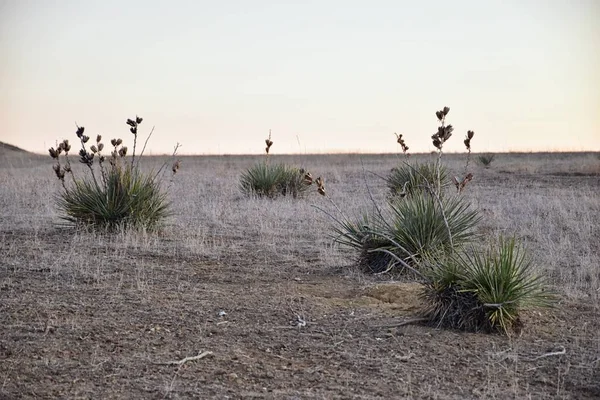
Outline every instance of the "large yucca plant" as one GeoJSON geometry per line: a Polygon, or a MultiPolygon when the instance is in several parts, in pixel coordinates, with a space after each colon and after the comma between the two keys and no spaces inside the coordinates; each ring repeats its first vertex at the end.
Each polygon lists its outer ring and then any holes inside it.
{"type": "Polygon", "coordinates": [[[519,322],[519,314],[523,308],[531,306],[545,307],[551,305],[554,296],[547,290],[544,278],[534,272],[531,260],[523,247],[518,244],[515,238],[500,238],[497,244],[492,245],[483,253],[473,249],[445,260],[443,264],[433,265],[429,270],[430,282],[426,287],[424,294],[427,305],[427,314],[432,322],[439,326],[475,331],[483,330],[488,331],[495,330],[506,333],[519,322]]]}
{"type": "Polygon", "coordinates": [[[423,192],[390,202],[390,217],[380,220],[374,229],[377,236],[393,238],[393,242],[387,248],[409,264],[435,255],[453,252],[476,238],[475,228],[481,218],[476,210],[472,209],[469,204],[464,198],[457,196],[450,196],[439,198],[432,194],[423,192]]]}
{"type": "MultiPolygon", "coordinates": [[[[391,195],[403,197],[421,191],[428,190],[428,188],[437,188],[438,176],[437,163],[427,162],[425,163],[417,163],[413,165],[406,163],[401,164],[397,167],[393,168],[390,174],[386,179],[386,183],[391,195]]],[[[442,165],[439,169],[441,186],[443,188],[449,185],[448,174],[446,167],[442,165]]]]}
{"type": "Polygon", "coordinates": [[[155,175],[141,173],[140,171],[128,165],[123,167],[113,167],[108,170],[102,184],[96,184],[93,180],[85,179],[76,180],[72,187],[60,193],[57,200],[58,205],[63,214],[62,219],[77,224],[101,226],[111,229],[124,226],[141,227],[148,229],[155,229],[162,220],[170,214],[166,193],[162,192],[158,181],[155,175]]]}
{"type": "MultiPolygon", "coordinates": [[[[73,224],[112,229],[119,227],[130,227],[148,229],[156,229],[169,213],[170,204],[167,200],[167,195],[161,189],[159,176],[166,164],[155,174],[142,172],[139,165],[144,148],[136,161],[136,149],[138,128],[144,119],[137,117],[126,122],[134,136],[132,157],[129,161],[127,157],[128,150],[121,139],[111,139],[112,150],[107,154],[103,153],[105,148],[101,135],[97,135],[95,142],[88,147],[89,137],[84,134],[85,127],[77,127],[77,136],[82,146],[78,153],[80,163],[88,167],[87,174],[76,177],[71,166],[69,154],[71,147],[68,140],[61,142],[56,149],[50,147],[49,154],[56,162],[53,168],[57,177],[62,183],[63,189],[57,196],[57,204],[61,214],[61,218],[73,224]]],[[[181,163],[176,160],[172,167],[173,175],[177,172],[181,163]]],[[[176,145],[174,155],[180,145],[176,145]]]]}
{"type": "Polygon", "coordinates": [[[436,256],[453,252],[477,238],[476,227],[481,218],[462,197],[454,196],[439,198],[424,191],[407,197],[390,202],[388,208],[380,213],[375,213],[371,216],[364,215],[361,219],[354,221],[347,219],[334,219],[335,240],[339,243],[358,250],[359,265],[367,271],[378,272],[389,270],[396,266],[402,269],[403,264],[398,265],[394,255],[407,264],[417,268],[420,261],[436,256]]]}

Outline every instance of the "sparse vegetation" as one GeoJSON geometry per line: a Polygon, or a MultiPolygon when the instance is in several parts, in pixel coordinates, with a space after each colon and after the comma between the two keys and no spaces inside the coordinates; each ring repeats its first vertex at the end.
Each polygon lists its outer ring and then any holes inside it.
{"type": "MultiPolygon", "coordinates": [[[[157,174],[141,172],[139,162],[144,150],[135,160],[138,129],[143,120],[140,116],[126,121],[134,138],[134,149],[130,161],[126,159],[128,149],[120,138],[111,140],[112,150],[108,156],[103,153],[105,147],[101,135],[97,135],[94,144],[89,145],[90,137],[86,135],[84,126],[77,127],[76,135],[81,145],[78,155],[80,163],[88,167],[83,177],[76,176],[72,166],[70,156],[71,146],[68,139],[63,140],[57,147],[49,149],[49,154],[55,161],[53,168],[56,176],[62,184],[62,189],[57,198],[57,203],[62,219],[72,224],[111,230],[128,227],[150,230],[156,229],[170,213],[168,199],[160,184],[160,170],[157,174]]],[[[172,169],[174,175],[179,168],[179,161],[174,162],[172,169]]]]}
{"type": "MultiPolygon", "coordinates": [[[[600,212],[596,176],[571,174],[598,167],[594,153],[505,154],[501,161],[509,179],[499,179],[494,171],[481,169],[461,196],[476,200],[482,220],[478,230],[493,242],[499,232],[516,233],[533,258],[532,268],[560,294],[560,307],[518,310],[523,329],[508,340],[495,336],[438,330],[424,323],[407,325],[426,303],[418,296],[423,287],[410,276],[362,274],[352,267],[357,252],[330,243],[331,223],[305,201],[257,201],[239,196],[239,176],[248,166],[248,156],[193,156],[182,158],[185,168],[169,191],[174,215],[159,235],[127,230],[106,236],[85,230],[56,230],[56,207],[48,191],[48,172],[48,157],[22,152],[24,163],[13,164],[10,153],[0,154],[0,351],[0,398],[129,398],[170,397],[223,398],[239,392],[278,398],[374,398],[591,398],[598,392],[598,299],[600,285],[597,216],[600,212]],[[207,350],[215,355],[179,366],[160,363],[195,356],[207,350]],[[298,314],[307,324],[298,327],[298,314]]],[[[385,202],[388,192],[385,179],[372,179],[366,187],[362,168],[384,177],[397,162],[396,155],[282,155],[281,162],[296,166],[301,160],[327,176],[326,193],[358,224],[365,209],[376,215],[370,195],[385,202]]],[[[443,160],[449,171],[463,171],[464,155],[446,153],[443,160]]],[[[169,157],[144,155],[143,167],[157,170],[169,157]]],[[[485,257],[488,239],[473,244],[476,253],[485,257]]],[[[77,178],[83,176],[85,166],[72,159],[77,178]]],[[[431,155],[411,154],[410,162],[426,161],[431,155]]]]}

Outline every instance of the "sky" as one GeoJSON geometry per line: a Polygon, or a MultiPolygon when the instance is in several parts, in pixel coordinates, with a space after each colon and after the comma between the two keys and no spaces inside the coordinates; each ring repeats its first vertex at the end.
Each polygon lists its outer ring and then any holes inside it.
{"type": "Polygon", "coordinates": [[[474,130],[473,151],[600,151],[600,0],[582,0],[326,1],[226,1],[0,0],[0,140],[39,153],[65,138],[75,141],[75,123],[85,127],[90,136],[119,137],[131,145],[133,137],[124,121],[138,114],[145,119],[140,128],[141,141],[155,127],[146,152],[151,154],[170,153],[177,142],[182,154],[259,154],[264,152],[264,141],[272,130],[272,154],[347,152],[374,153],[399,151],[394,132],[402,133],[411,152],[433,151],[430,136],[437,131],[436,109],[449,106],[448,122],[456,128],[453,138],[446,144],[446,151],[463,151],[462,140],[468,130],[474,130]]]}

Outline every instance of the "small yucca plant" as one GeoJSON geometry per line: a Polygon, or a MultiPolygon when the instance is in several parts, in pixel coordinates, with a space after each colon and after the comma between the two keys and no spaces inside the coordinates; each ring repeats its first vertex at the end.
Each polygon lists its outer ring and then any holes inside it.
{"type": "MultiPolygon", "coordinates": [[[[97,136],[94,144],[88,147],[89,137],[84,134],[85,127],[77,127],[76,134],[81,144],[78,161],[88,167],[88,174],[81,178],[76,177],[71,166],[69,155],[71,148],[68,140],[64,140],[56,149],[50,147],[49,154],[56,162],[53,168],[57,177],[62,183],[63,189],[57,196],[57,205],[62,214],[61,218],[73,224],[105,228],[111,230],[118,228],[129,227],[148,229],[156,229],[169,214],[169,204],[166,193],[161,190],[159,175],[164,166],[155,174],[141,172],[139,165],[139,160],[143,154],[143,149],[136,163],[135,157],[138,129],[143,120],[141,117],[126,120],[134,137],[134,148],[130,162],[126,160],[128,149],[120,138],[111,140],[112,150],[109,155],[103,154],[104,146],[101,135],[97,136]],[[66,182],[65,175],[70,175],[71,179],[66,182]]],[[[176,160],[171,171],[175,174],[181,164],[176,160]]],[[[179,145],[177,145],[173,154],[175,155],[179,145]]]]}
{"type": "Polygon", "coordinates": [[[295,198],[303,196],[313,182],[311,174],[303,169],[294,167],[284,164],[271,164],[269,158],[271,146],[274,144],[271,138],[271,132],[269,132],[269,137],[265,140],[266,146],[265,150],[266,154],[265,160],[254,165],[242,173],[239,186],[241,192],[248,196],[266,197],[273,198],[280,196],[291,196],[295,198]]]}
{"type": "Polygon", "coordinates": [[[480,164],[486,168],[490,168],[492,163],[495,159],[495,154],[493,153],[484,153],[479,155],[478,154],[477,160],[480,164]]]}
{"type": "Polygon", "coordinates": [[[482,253],[473,249],[445,260],[445,263],[432,266],[429,270],[430,282],[426,287],[424,298],[428,306],[426,313],[432,322],[438,326],[473,331],[497,331],[508,334],[512,328],[519,325],[519,315],[521,310],[529,306],[546,307],[551,305],[554,297],[547,289],[545,279],[534,272],[531,260],[523,247],[518,244],[515,238],[500,238],[498,242],[482,253]]]}
{"type": "Polygon", "coordinates": [[[242,173],[240,180],[240,189],[242,193],[249,196],[268,197],[273,198],[281,195],[285,196],[288,195],[295,198],[303,195],[310,186],[306,177],[307,173],[304,170],[283,164],[272,164],[264,162],[259,162],[242,173]]]}
{"type": "MultiPolygon", "coordinates": [[[[424,191],[430,188],[437,188],[438,175],[437,164],[428,162],[426,163],[419,163],[411,164],[405,163],[393,168],[390,174],[386,179],[387,186],[392,196],[397,196],[402,197],[413,194],[418,191],[424,191]]],[[[441,181],[441,187],[443,188],[449,185],[447,168],[442,165],[439,172],[439,178],[441,181]]]]}

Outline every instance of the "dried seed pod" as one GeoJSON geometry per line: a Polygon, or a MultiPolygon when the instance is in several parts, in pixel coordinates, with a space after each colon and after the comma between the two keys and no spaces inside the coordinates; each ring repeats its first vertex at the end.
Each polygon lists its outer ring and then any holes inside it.
{"type": "Polygon", "coordinates": [[[98,150],[99,152],[103,150],[104,146],[104,145],[103,143],[99,143],[98,146],[98,150]]]}
{"type": "Polygon", "coordinates": [[[82,125],[81,127],[77,127],[76,135],[80,138],[81,138],[84,132],[85,129],[82,125]]]}
{"type": "Polygon", "coordinates": [[[440,149],[441,147],[441,141],[438,139],[436,137],[433,141],[433,145],[437,148],[440,149]]]}
{"type": "Polygon", "coordinates": [[[445,106],[442,111],[443,115],[446,116],[449,112],[450,111],[449,107],[445,106]]]}
{"type": "Polygon", "coordinates": [[[130,128],[130,132],[135,135],[136,133],[137,135],[137,126],[134,126],[130,128]]]}
{"type": "Polygon", "coordinates": [[[180,161],[178,160],[174,162],[172,168],[173,174],[176,174],[180,167],[180,161]]]}
{"type": "Polygon", "coordinates": [[[100,143],[100,142],[102,138],[102,137],[101,135],[97,135],[96,142],[96,143],[100,143]]]}
{"type": "Polygon", "coordinates": [[[447,125],[444,129],[444,131],[443,140],[446,141],[450,138],[452,134],[454,129],[452,125],[447,125]]]}
{"type": "Polygon", "coordinates": [[[318,193],[324,196],[326,195],[324,183],[324,178],[320,177],[318,177],[315,182],[317,184],[318,188],[318,193]]]}
{"type": "Polygon", "coordinates": [[[81,136],[81,140],[83,143],[87,143],[89,141],[89,137],[85,135],[83,135],[81,136]]]}
{"type": "Polygon", "coordinates": [[[53,169],[57,174],[60,169],[60,164],[56,163],[58,164],[54,164],[53,167],[53,169]]]}
{"type": "Polygon", "coordinates": [[[80,154],[80,162],[87,165],[92,165],[93,161],[93,154],[91,154],[82,149],[79,154],[80,154]]]}
{"type": "Polygon", "coordinates": [[[125,157],[127,153],[127,148],[128,147],[125,146],[121,147],[121,149],[119,149],[119,154],[121,157],[125,157]]]}
{"type": "Polygon", "coordinates": [[[117,139],[111,139],[111,143],[113,147],[114,145],[116,148],[117,144],[117,139]]]}
{"type": "Polygon", "coordinates": [[[133,127],[134,127],[138,124],[133,120],[131,119],[127,119],[126,123],[130,126],[133,127]]]}
{"type": "Polygon", "coordinates": [[[467,135],[468,139],[472,139],[474,136],[474,131],[469,130],[467,133],[467,135]]]}
{"type": "Polygon", "coordinates": [[[444,115],[442,111],[436,111],[436,117],[438,118],[441,122],[444,117],[444,115]]]}
{"type": "Polygon", "coordinates": [[[143,118],[138,116],[136,116],[136,122],[137,124],[141,124],[143,120],[143,118]]]}
{"type": "Polygon", "coordinates": [[[123,141],[122,142],[122,138],[121,140],[120,138],[116,140],[116,146],[117,146],[121,145],[123,141]]]}
{"type": "Polygon", "coordinates": [[[100,164],[101,163],[105,161],[105,156],[101,155],[99,159],[100,164]]]}
{"type": "Polygon", "coordinates": [[[52,147],[48,149],[49,153],[49,154],[53,159],[57,159],[59,155],[58,151],[52,147]]]}
{"type": "Polygon", "coordinates": [[[70,172],[72,171],[71,168],[70,164],[66,164],[64,167],[64,171],[66,172],[70,172]]]}
{"type": "Polygon", "coordinates": [[[63,141],[63,147],[65,151],[65,153],[68,153],[70,151],[71,147],[68,140],[66,139],[64,140],[63,141]]]}
{"type": "Polygon", "coordinates": [[[91,149],[92,153],[96,153],[98,151],[98,147],[97,149],[96,145],[92,145],[90,148],[90,151],[91,149]]]}
{"type": "Polygon", "coordinates": [[[313,178],[310,172],[306,172],[304,176],[304,183],[308,185],[311,185],[313,182],[313,178]]]}

